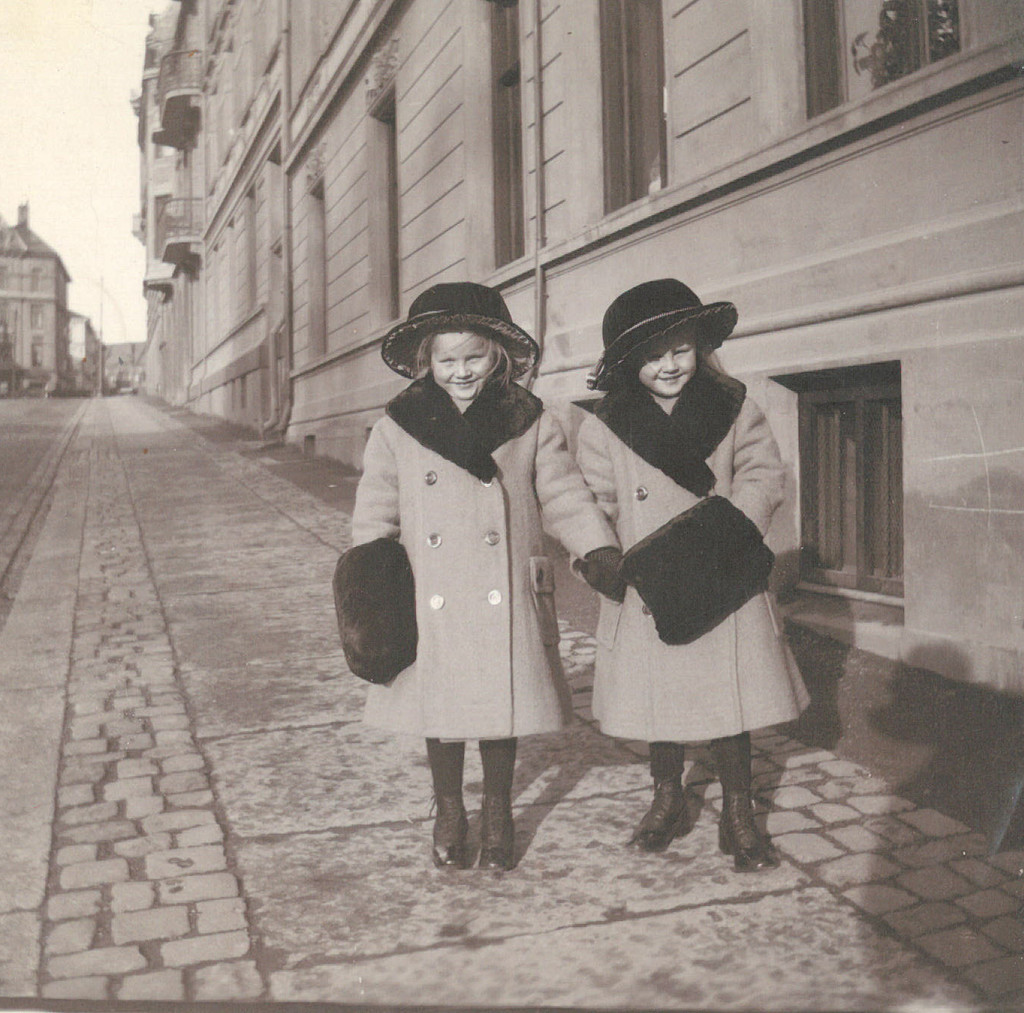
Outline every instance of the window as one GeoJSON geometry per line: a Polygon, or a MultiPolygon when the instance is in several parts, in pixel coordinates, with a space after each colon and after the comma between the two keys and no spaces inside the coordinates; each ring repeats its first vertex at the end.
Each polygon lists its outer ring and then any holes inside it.
{"type": "Polygon", "coordinates": [[[30,291],[41,291],[42,287],[42,276],[40,268],[32,268],[30,275],[30,291]]]}
{"type": "Polygon", "coordinates": [[[255,188],[251,188],[246,194],[244,202],[243,226],[242,275],[243,316],[255,310],[257,299],[257,240],[256,195],[255,188]]]}
{"type": "Polygon", "coordinates": [[[873,90],[961,50],[959,0],[804,0],[804,22],[806,61],[807,115],[812,117],[844,103],[862,98],[873,90]]]}
{"type": "Polygon", "coordinates": [[[383,92],[370,109],[368,147],[370,188],[369,199],[370,228],[371,300],[375,322],[381,325],[399,316],[399,204],[396,115],[393,88],[383,92]]]}
{"type": "Polygon", "coordinates": [[[664,80],[661,0],[602,0],[600,11],[601,55],[605,167],[605,209],[612,211],[665,186],[667,175],[667,148],[664,109],[664,80]]]}
{"type": "Polygon", "coordinates": [[[37,330],[43,328],[43,306],[36,304],[30,307],[30,324],[31,328],[37,330]]]}
{"type": "Polygon", "coordinates": [[[0,266],[0,289],[5,289],[7,286],[7,271],[5,267],[0,266]]]}
{"type": "Polygon", "coordinates": [[[801,576],[811,582],[899,596],[903,592],[902,424],[899,362],[893,362],[800,375],[780,382],[798,389],[801,484],[801,576]]]}
{"type": "Polygon", "coordinates": [[[31,347],[31,363],[32,367],[41,367],[43,364],[43,347],[39,344],[33,344],[31,347]]]}
{"type": "Polygon", "coordinates": [[[491,10],[493,135],[494,161],[495,243],[496,265],[500,266],[518,258],[525,253],[522,142],[522,127],[518,0],[496,0],[491,10]]]}
{"type": "Polygon", "coordinates": [[[307,261],[309,340],[310,354],[315,358],[324,354],[326,350],[326,215],[323,180],[319,180],[307,193],[307,261]]]}

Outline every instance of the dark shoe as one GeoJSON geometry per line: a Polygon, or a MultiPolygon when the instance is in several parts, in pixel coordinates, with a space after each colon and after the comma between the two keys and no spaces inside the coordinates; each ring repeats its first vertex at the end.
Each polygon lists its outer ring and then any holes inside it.
{"type": "Polygon", "coordinates": [[[638,846],[640,850],[647,852],[661,852],[667,849],[673,839],[684,832],[687,815],[684,794],[677,778],[656,783],[651,807],[642,819],[628,844],[638,846]]]}
{"type": "Polygon", "coordinates": [[[434,864],[439,868],[451,868],[464,869],[468,867],[468,853],[466,841],[468,830],[468,824],[465,810],[461,799],[442,796],[437,798],[437,813],[433,830],[433,843],[432,856],[434,864]]]}
{"type": "Polygon", "coordinates": [[[754,819],[752,800],[749,795],[726,795],[723,799],[723,810],[719,825],[719,846],[722,852],[733,856],[735,872],[754,872],[779,867],[780,859],[768,836],[760,830],[754,819]]]}
{"type": "Polygon", "coordinates": [[[515,842],[513,816],[510,799],[485,796],[482,805],[481,830],[481,846],[478,866],[485,869],[509,871],[515,866],[515,842]]]}

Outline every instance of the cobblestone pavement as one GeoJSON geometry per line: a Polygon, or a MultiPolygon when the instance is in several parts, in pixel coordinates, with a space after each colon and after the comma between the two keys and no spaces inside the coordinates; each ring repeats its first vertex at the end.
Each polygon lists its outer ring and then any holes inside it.
{"type": "MultiPolygon", "coordinates": [[[[589,632],[564,628],[561,647],[579,721],[564,734],[522,740],[516,778],[518,868],[510,874],[438,873],[429,865],[429,779],[421,742],[391,739],[358,723],[363,687],[343,669],[327,584],[338,552],[348,543],[348,518],[227,445],[202,440],[166,413],[133,398],[92,401],[58,475],[53,505],[0,642],[0,658],[9,659],[0,687],[0,758],[8,775],[0,792],[11,875],[0,886],[0,996],[56,999],[550,1006],[715,1009],[1019,1009],[1024,999],[1024,853],[986,854],[983,837],[937,811],[916,808],[866,769],[768,730],[754,736],[756,782],[784,865],[764,875],[737,876],[714,842],[720,791],[697,747],[686,771],[694,828],[663,855],[639,855],[621,847],[650,799],[643,744],[611,740],[598,733],[589,710],[594,644],[589,632]]],[[[469,804],[480,792],[479,759],[469,750],[466,775],[469,804]]]]}

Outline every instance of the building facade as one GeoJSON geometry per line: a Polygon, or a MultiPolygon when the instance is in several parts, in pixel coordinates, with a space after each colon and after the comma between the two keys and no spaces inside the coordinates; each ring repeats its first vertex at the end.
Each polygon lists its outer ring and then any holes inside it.
{"type": "Polygon", "coordinates": [[[28,203],[19,206],[17,224],[11,227],[0,218],[0,395],[61,392],[74,381],[68,347],[69,338],[68,285],[71,279],[59,255],[30,228],[28,203]]]}
{"type": "Polygon", "coordinates": [[[69,348],[70,378],[66,392],[79,395],[101,395],[103,390],[101,379],[103,364],[103,350],[100,339],[92,325],[91,318],[72,311],[69,315],[69,348]]]}
{"type": "Polygon", "coordinates": [[[789,0],[771,5],[737,0],[210,0],[173,4],[178,22],[203,23],[199,141],[204,163],[198,303],[187,339],[168,329],[165,341],[190,341],[184,399],[199,409],[285,433],[288,440],[358,466],[368,430],[401,384],[379,359],[380,339],[421,290],[434,282],[469,278],[497,286],[544,351],[534,389],[574,432],[589,372],[600,353],[602,310],[625,287],[655,277],[678,276],[707,300],[731,299],[741,319],[720,357],[767,412],[791,471],[790,496],[770,532],[780,585],[901,608],[899,652],[909,663],[1014,692],[1024,691],[1024,234],[1022,33],[1017,0],[789,0]]]}

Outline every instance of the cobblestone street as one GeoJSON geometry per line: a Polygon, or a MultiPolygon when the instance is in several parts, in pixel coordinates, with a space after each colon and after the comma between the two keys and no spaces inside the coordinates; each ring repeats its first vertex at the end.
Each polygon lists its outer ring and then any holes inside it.
{"type": "MultiPolygon", "coordinates": [[[[590,716],[593,632],[563,626],[562,650],[579,720],[566,733],[521,741],[515,786],[518,866],[511,874],[439,873],[430,865],[430,782],[422,742],[390,738],[359,723],[364,685],[344,670],[330,594],[330,576],[350,533],[345,509],[304,492],[246,452],[253,444],[205,439],[167,410],[138,398],[90,400],[57,474],[52,504],[0,638],[0,759],[7,774],[0,790],[8,871],[0,883],[0,996],[7,998],[335,1003],[345,1004],[693,1009],[1014,1009],[1024,1003],[1024,852],[987,853],[985,837],[937,810],[919,808],[867,768],[770,730],[755,735],[755,774],[783,867],[757,876],[737,876],[715,841],[720,790],[697,748],[686,775],[695,827],[663,855],[642,855],[622,847],[650,798],[644,746],[601,736],[590,716]]],[[[478,754],[467,750],[467,803],[475,809],[481,778],[478,754]]]]}

